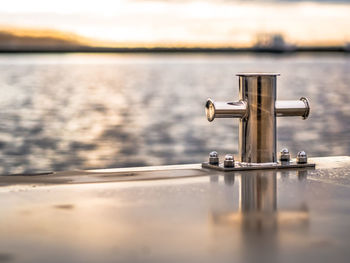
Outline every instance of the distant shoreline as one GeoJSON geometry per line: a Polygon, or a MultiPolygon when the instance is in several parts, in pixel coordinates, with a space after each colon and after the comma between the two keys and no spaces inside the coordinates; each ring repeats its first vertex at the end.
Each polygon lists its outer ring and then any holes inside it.
{"type": "Polygon", "coordinates": [[[317,47],[296,47],[292,49],[259,48],[192,48],[180,47],[176,48],[168,47],[161,47],[147,48],[143,47],[129,48],[124,47],[120,48],[100,47],[66,47],[62,48],[50,47],[46,48],[38,47],[4,48],[0,48],[0,53],[267,53],[286,54],[302,52],[325,52],[350,53],[350,49],[343,46],[317,47]]]}

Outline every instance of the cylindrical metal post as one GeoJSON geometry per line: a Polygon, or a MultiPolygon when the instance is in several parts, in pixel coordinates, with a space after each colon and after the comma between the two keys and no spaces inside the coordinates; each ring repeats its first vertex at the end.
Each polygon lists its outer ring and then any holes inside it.
{"type": "Polygon", "coordinates": [[[205,106],[207,119],[211,122],[212,121],[216,118],[241,118],[245,117],[247,106],[245,102],[244,101],[232,102],[215,102],[210,99],[208,99],[205,106]]]}
{"type": "Polygon", "coordinates": [[[310,111],[310,107],[308,99],[304,97],[301,97],[300,100],[296,100],[276,101],[275,107],[276,109],[276,117],[295,116],[300,116],[304,118],[302,119],[306,119],[309,115],[310,111]]]}
{"type": "Polygon", "coordinates": [[[240,151],[239,153],[241,162],[254,163],[262,163],[277,162],[276,153],[276,121],[275,112],[276,90],[276,77],[280,74],[268,73],[245,73],[243,74],[237,74],[239,77],[239,86],[240,100],[245,101],[248,106],[248,111],[245,118],[240,119],[239,132],[239,137],[240,151]]]}

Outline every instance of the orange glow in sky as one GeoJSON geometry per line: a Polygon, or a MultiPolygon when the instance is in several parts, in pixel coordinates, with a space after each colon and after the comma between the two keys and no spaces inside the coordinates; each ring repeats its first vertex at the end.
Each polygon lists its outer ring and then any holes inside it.
{"type": "Polygon", "coordinates": [[[12,26],[19,27],[41,28],[65,31],[94,39],[119,43],[154,45],[196,45],[213,46],[217,45],[238,46],[245,46],[253,44],[258,33],[280,33],[284,35],[287,41],[296,44],[317,44],[321,45],[334,44],[343,44],[350,41],[350,3],[296,2],[288,2],[274,1],[266,2],[258,1],[250,2],[210,0],[197,1],[191,0],[172,1],[130,0],[101,0],[97,1],[77,0],[62,0],[58,1],[36,0],[12,0],[0,6],[0,24],[4,27],[12,26]]]}

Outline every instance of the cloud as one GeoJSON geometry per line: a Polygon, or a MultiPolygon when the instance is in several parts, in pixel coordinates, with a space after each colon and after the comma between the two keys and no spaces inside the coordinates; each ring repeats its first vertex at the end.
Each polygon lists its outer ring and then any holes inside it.
{"type": "Polygon", "coordinates": [[[257,5],[243,1],[197,1],[187,0],[175,1],[127,0],[113,1],[101,0],[98,5],[84,6],[84,10],[75,3],[66,10],[66,4],[68,0],[61,0],[60,4],[41,6],[41,11],[36,11],[34,4],[38,4],[40,0],[32,0],[22,12],[1,12],[1,8],[6,8],[0,6],[0,24],[34,27],[44,27],[71,32],[91,38],[114,41],[133,43],[195,43],[230,45],[245,45],[250,44],[258,33],[282,33],[288,41],[296,43],[342,43],[350,40],[350,4],[305,2],[297,3],[289,1],[268,2],[256,1],[257,5]]]}

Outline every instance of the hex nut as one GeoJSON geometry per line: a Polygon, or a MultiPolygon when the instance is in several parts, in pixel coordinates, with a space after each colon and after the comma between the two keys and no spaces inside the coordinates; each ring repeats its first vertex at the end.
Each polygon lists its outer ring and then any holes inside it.
{"type": "Polygon", "coordinates": [[[224,166],[226,168],[233,168],[235,166],[234,159],[233,155],[229,154],[227,154],[225,155],[224,166]]]}
{"type": "Polygon", "coordinates": [[[216,151],[212,151],[211,153],[210,151],[209,158],[209,164],[214,165],[218,165],[219,163],[219,157],[217,152],[216,151]]]}
{"type": "Polygon", "coordinates": [[[298,152],[296,160],[298,164],[306,164],[307,162],[307,153],[306,155],[305,151],[301,151],[299,152],[298,152]]]}
{"type": "Polygon", "coordinates": [[[283,162],[289,162],[290,160],[290,154],[288,149],[287,148],[283,148],[280,152],[280,161],[283,162]]]}

